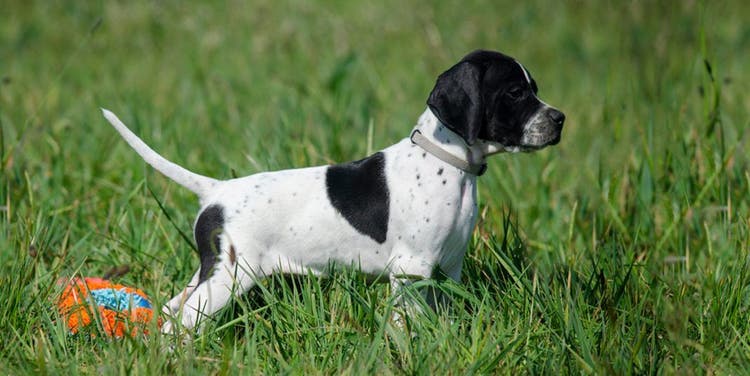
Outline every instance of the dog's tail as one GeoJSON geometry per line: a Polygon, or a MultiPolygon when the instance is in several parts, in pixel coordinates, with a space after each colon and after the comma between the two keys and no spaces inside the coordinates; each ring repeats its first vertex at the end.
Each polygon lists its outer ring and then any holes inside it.
{"type": "Polygon", "coordinates": [[[218,181],[214,179],[194,173],[168,160],[157,153],[147,145],[123,124],[115,114],[108,110],[102,108],[103,115],[121,135],[125,140],[146,162],[166,176],[181,185],[195,193],[200,197],[204,196],[212,186],[216,185],[218,181]]]}

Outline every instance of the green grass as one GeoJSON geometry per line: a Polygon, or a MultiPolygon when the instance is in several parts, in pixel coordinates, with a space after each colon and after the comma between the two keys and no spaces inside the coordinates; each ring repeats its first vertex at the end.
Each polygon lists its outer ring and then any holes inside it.
{"type": "Polygon", "coordinates": [[[5,3],[0,20],[0,372],[6,374],[43,373],[224,374],[329,373],[440,374],[594,373],[599,374],[743,374],[750,368],[750,200],[749,112],[750,8],[742,1],[714,2],[499,2],[481,1],[427,4],[421,1],[350,2],[254,1],[220,5],[138,2],[5,3]],[[478,47],[502,50],[520,59],[538,81],[542,98],[567,113],[561,144],[533,154],[495,156],[480,183],[481,217],[466,259],[462,284],[440,284],[455,300],[449,311],[410,318],[410,333],[389,323],[392,304],[387,285],[370,286],[353,272],[329,278],[272,279],[227,310],[190,344],[162,335],[117,341],[68,335],[53,307],[58,279],[76,275],[99,276],[115,266],[130,265],[131,271],[117,281],[142,288],[159,304],[187,282],[199,260],[180,232],[189,232],[198,205],[195,198],[145,165],[100,116],[99,106],[113,110],[158,152],[195,171],[218,178],[357,159],[407,136],[437,76],[467,52],[478,47]]]}

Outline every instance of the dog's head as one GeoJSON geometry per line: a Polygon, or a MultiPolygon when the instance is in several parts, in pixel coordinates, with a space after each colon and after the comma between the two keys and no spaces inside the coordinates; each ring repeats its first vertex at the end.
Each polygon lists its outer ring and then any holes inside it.
{"type": "Polygon", "coordinates": [[[434,115],[446,126],[459,135],[471,146],[478,142],[494,145],[491,151],[533,151],[559,142],[565,117],[563,113],[541,101],[536,95],[538,90],[536,83],[526,69],[514,59],[498,52],[479,50],[467,55],[458,63],[438,77],[436,84],[429,97],[427,103],[434,115]]]}

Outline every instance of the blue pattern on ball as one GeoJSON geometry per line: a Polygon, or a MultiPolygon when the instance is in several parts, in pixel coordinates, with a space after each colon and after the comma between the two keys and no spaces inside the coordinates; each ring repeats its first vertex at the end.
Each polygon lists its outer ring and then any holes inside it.
{"type": "Polygon", "coordinates": [[[106,289],[99,289],[91,291],[95,304],[104,307],[108,309],[120,311],[138,307],[151,309],[152,307],[149,301],[143,297],[135,293],[129,293],[124,290],[106,289]]]}

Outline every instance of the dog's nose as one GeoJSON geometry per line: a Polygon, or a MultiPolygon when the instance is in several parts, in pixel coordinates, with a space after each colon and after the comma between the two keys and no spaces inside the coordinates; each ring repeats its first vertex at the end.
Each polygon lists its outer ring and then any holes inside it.
{"type": "Polygon", "coordinates": [[[565,119],[565,115],[561,112],[555,109],[550,109],[548,115],[552,121],[556,123],[558,126],[562,127],[563,124],[565,119]]]}

